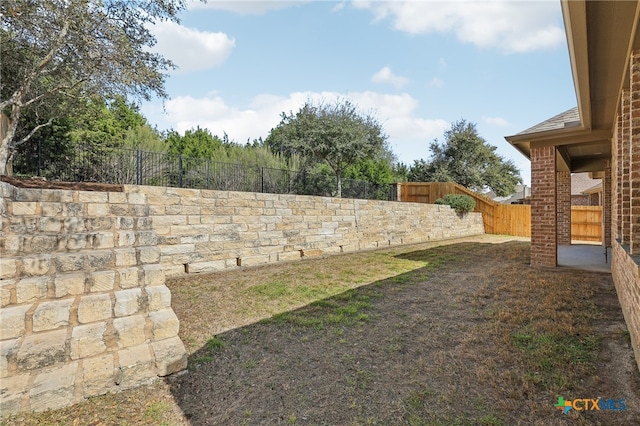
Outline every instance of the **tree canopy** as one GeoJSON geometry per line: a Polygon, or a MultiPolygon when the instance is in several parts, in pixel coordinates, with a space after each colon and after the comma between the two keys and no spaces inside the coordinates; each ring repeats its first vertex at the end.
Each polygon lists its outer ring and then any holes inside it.
{"type": "Polygon", "coordinates": [[[506,160],[495,152],[497,148],[489,144],[478,133],[475,124],[462,119],[452,124],[450,128],[444,134],[444,142],[440,143],[436,140],[429,145],[432,155],[430,161],[416,160],[409,170],[409,181],[438,182],[455,182],[473,190],[480,191],[490,188],[499,196],[506,196],[515,192],[517,184],[522,182],[519,170],[511,160],[506,160]]]}
{"type": "Polygon", "coordinates": [[[17,146],[27,141],[40,128],[51,125],[67,109],[77,107],[80,100],[93,96],[108,98],[114,95],[130,95],[143,99],[150,99],[152,95],[167,97],[164,87],[166,72],[174,66],[170,61],[148,49],[156,43],[149,29],[155,22],[169,20],[177,22],[177,14],[186,7],[185,0],[2,0],[0,4],[0,38],[2,49],[0,88],[0,111],[9,118],[8,130],[0,142],[0,174],[5,174],[7,162],[17,146]],[[31,115],[29,127],[20,131],[21,117],[29,111],[31,115]]]}
{"type": "Polygon", "coordinates": [[[272,130],[266,142],[275,151],[290,155],[296,153],[308,159],[326,162],[331,168],[335,174],[337,190],[335,195],[341,198],[343,174],[348,167],[359,160],[381,156],[387,151],[386,146],[387,137],[383,131],[382,125],[372,115],[360,113],[357,107],[350,100],[338,101],[332,105],[323,103],[317,104],[307,101],[297,113],[282,113],[282,119],[279,125],[272,130]]]}

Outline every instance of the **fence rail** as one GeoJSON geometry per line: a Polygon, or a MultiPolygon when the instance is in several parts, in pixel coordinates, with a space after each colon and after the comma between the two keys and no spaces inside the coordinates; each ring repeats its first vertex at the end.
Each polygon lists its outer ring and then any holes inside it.
{"type": "MultiPolygon", "coordinates": [[[[410,183],[399,183],[399,201],[413,202],[432,203],[447,194],[462,194],[471,196],[477,202],[474,211],[482,213],[486,233],[493,234],[502,234],[527,237],[531,237],[531,205],[511,205],[501,204],[454,183],[424,183],[412,182],[410,183]]],[[[571,211],[571,240],[602,242],[602,206],[572,206],[571,211]]]]}
{"type": "MultiPolygon", "coordinates": [[[[55,181],[90,182],[178,187],[215,190],[331,196],[336,193],[336,182],[332,176],[315,174],[304,171],[295,171],[252,165],[218,162],[207,159],[130,149],[81,146],[71,152],[55,153],[43,153],[39,145],[35,152],[25,153],[14,161],[14,173],[18,175],[39,176],[55,181]]],[[[360,180],[342,179],[342,196],[346,198],[355,198],[397,200],[395,186],[391,184],[376,184],[360,180]]]]}

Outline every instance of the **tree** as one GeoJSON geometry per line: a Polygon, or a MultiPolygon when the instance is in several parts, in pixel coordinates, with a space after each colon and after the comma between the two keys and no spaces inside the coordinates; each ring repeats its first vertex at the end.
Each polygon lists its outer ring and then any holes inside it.
{"type": "Polygon", "coordinates": [[[409,170],[409,181],[438,182],[455,182],[473,190],[480,191],[490,187],[498,196],[505,196],[515,192],[517,184],[522,182],[519,171],[511,160],[506,160],[495,152],[497,147],[488,144],[478,133],[475,125],[462,119],[452,124],[450,129],[444,132],[445,141],[441,144],[436,140],[429,145],[432,155],[431,161],[416,160],[409,170]]]}
{"type": "Polygon", "coordinates": [[[326,162],[334,172],[337,186],[336,197],[342,197],[342,179],[344,171],[351,165],[360,159],[373,158],[385,151],[387,137],[383,132],[382,126],[373,116],[361,114],[353,103],[347,101],[338,101],[332,105],[321,103],[316,105],[308,101],[296,114],[290,113],[282,113],[282,119],[279,125],[272,130],[267,140],[267,144],[277,151],[289,155],[296,153],[313,160],[326,162]]]}
{"type": "Polygon", "coordinates": [[[76,101],[92,96],[107,98],[117,94],[125,96],[129,95],[148,100],[155,94],[162,98],[166,97],[164,86],[166,71],[174,67],[171,62],[147,49],[156,43],[149,29],[155,22],[169,20],[177,22],[177,14],[185,8],[185,0],[2,0],[0,4],[0,38],[2,49],[0,88],[0,111],[9,118],[8,128],[0,143],[0,175],[5,173],[7,164],[17,147],[28,140],[41,128],[48,126],[67,109],[77,105],[76,101]],[[29,110],[38,120],[24,131],[19,131],[22,115],[29,110]]]}

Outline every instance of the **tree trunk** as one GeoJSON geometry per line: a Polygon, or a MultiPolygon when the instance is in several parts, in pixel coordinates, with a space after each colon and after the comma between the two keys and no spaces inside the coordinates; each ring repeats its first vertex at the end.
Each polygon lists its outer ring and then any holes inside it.
{"type": "Polygon", "coordinates": [[[11,120],[3,114],[0,114],[0,175],[11,175],[10,170],[8,170],[7,165],[11,155],[11,144],[17,128],[17,120],[11,120]]]}
{"type": "Polygon", "coordinates": [[[341,173],[340,171],[336,171],[337,188],[336,195],[337,198],[342,198],[342,182],[341,173]]]}

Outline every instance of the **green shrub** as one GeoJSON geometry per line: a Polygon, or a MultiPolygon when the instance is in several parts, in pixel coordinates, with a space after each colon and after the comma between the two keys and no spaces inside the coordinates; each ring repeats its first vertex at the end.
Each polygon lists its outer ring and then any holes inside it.
{"type": "Polygon", "coordinates": [[[475,208],[475,200],[471,197],[466,195],[450,194],[446,194],[443,198],[437,199],[435,203],[438,204],[448,205],[452,208],[459,214],[463,214],[467,213],[471,211],[475,208]]]}

